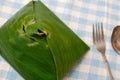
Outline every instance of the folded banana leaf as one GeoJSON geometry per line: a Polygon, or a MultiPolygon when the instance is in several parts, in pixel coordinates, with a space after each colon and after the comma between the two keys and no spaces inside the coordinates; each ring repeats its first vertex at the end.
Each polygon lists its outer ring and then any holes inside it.
{"type": "Polygon", "coordinates": [[[39,1],[32,1],[29,3],[19,11],[4,24],[0,29],[0,53],[5,60],[26,80],[60,80],[72,69],[75,64],[89,49],[89,47],[71,30],[54,14],[41,2],[39,1]]]}

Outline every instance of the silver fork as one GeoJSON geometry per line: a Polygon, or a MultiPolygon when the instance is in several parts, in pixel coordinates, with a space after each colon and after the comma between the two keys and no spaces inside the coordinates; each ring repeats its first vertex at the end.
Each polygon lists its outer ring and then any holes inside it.
{"type": "Polygon", "coordinates": [[[105,54],[106,47],[104,46],[106,46],[105,43],[104,33],[103,28],[103,23],[96,23],[98,24],[93,24],[93,42],[96,47],[96,48],[101,54],[106,64],[107,69],[109,74],[110,80],[114,80],[113,77],[109,64],[105,54]]]}

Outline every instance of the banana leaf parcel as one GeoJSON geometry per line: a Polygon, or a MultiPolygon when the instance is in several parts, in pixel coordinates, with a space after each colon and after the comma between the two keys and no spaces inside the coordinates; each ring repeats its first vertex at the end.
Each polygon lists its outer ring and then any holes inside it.
{"type": "Polygon", "coordinates": [[[75,64],[85,53],[85,52],[89,50],[89,47],[71,30],[54,14],[41,2],[39,1],[31,1],[6,22],[0,29],[0,53],[5,60],[26,80],[60,80],[72,69],[75,64]]]}

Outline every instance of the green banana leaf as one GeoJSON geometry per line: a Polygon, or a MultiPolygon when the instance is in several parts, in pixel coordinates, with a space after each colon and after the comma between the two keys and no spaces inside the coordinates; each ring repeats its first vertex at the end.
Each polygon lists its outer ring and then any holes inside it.
{"type": "Polygon", "coordinates": [[[83,56],[89,49],[89,47],[71,30],[54,14],[41,2],[39,1],[32,1],[29,3],[19,11],[4,24],[0,29],[0,53],[5,60],[26,80],[61,80],[66,74],[70,72],[70,71],[78,60],[83,57],[83,56]]]}

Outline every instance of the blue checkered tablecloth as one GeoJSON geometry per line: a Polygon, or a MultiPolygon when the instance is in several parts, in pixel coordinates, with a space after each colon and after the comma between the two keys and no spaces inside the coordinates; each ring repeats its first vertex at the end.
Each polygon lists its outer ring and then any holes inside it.
{"type": "MultiPolygon", "coordinates": [[[[114,75],[114,80],[120,80],[120,55],[117,54],[114,50],[111,45],[111,36],[113,28],[117,25],[120,25],[120,0],[41,0],[44,4],[58,16],[61,20],[77,34],[90,48],[90,49],[83,58],[83,59],[79,61],[78,66],[77,65],[67,77],[66,75],[67,80],[109,80],[109,76],[107,72],[106,66],[103,60],[101,55],[96,49],[93,45],[92,40],[92,24],[99,22],[103,22],[105,34],[106,42],[106,55],[112,71],[113,77],[114,75]]],[[[0,0],[0,27],[12,16],[24,6],[29,2],[32,0],[0,0]]],[[[0,80],[24,80],[5,60],[0,55],[0,80]]]]}

